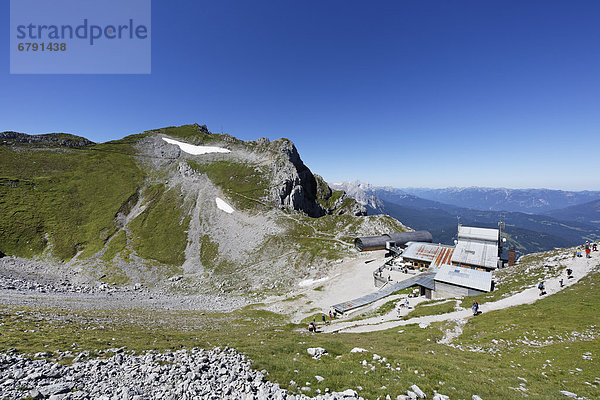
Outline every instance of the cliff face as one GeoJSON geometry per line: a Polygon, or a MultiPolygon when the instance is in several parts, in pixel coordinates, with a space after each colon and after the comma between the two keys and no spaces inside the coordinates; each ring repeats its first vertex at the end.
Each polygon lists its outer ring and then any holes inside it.
{"type": "Polygon", "coordinates": [[[273,168],[273,181],[275,185],[271,191],[271,197],[280,207],[301,211],[312,217],[321,217],[328,212],[317,202],[317,183],[315,177],[310,170],[302,161],[293,143],[286,139],[278,139],[269,146],[281,155],[278,159],[273,168]]]}

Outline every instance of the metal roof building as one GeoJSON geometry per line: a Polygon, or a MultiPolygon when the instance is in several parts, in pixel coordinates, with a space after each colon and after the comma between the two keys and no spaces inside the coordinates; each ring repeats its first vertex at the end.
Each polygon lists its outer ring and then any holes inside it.
{"type": "Polygon", "coordinates": [[[498,229],[494,229],[470,227],[459,226],[458,231],[458,240],[451,259],[451,264],[470,267],[481,268],[488,270],[492,270],[498,268],[499,254],[498,250],[500,234],[498,229]]]}
{"type": "Polygon", "coordinates": [[[489,242],[493,242],[498,243],[499,239],[499,229],[482,228],[476,227],[458,226],[458,240],[479,240],[489,242]]]}
{"type": "Polygon", "coordinates": [[[437,287],[438,282],[445,283],[470,289],[478,290],[484,292],[489,292],[492,288],[492,274],[491,272],[472,269],[449,265],[442,265],[439,269],[434,278],[437,287]]]}
{"type": "Polygon", "coordinates": [[[454,250],[452,246],[437,244],[417,242],[408,242],[405,249],[402,254],[402,258],[406,261],[410,261],[414,264],[426,264],[430,268],[435,269],[443,264],[449,264],[454,250]]]}

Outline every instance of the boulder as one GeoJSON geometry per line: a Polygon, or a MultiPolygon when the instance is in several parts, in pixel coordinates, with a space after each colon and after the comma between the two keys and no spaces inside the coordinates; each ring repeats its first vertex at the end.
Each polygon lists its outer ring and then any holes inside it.
{"type": "Polygon", "coordinates": [[[312,356],[314,360],[315,359],[319,359],[321,356],[326,355],[328,354],[326,350],[325,349],[320,347],[315,347],[317,348],[308,348],[307,350],[308,354],[312,356]]]}

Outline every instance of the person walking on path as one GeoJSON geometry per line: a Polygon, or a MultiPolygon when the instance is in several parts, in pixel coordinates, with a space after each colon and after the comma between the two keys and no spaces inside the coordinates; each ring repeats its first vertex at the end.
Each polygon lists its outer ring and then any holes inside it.
{"type": "Polygon", "coordinates": [[[541,281],[538,286],[538,288],[540,291],[540,296],[544,295],[545,294],[547,293],[544,290],[544,283],[545,282],[541,281]]]}
{"type": "Polygon", "coordinates": [[[476,316],[478,313],[478,303],[479,302],[475,301],[472,306],[473,315],[476,316]]]}
{"type": "Polygon", "coordinates": [[[586,242],[585,247],[586,258],[591,258],[590,253],[590,246],[589,242],[586,242]]]}

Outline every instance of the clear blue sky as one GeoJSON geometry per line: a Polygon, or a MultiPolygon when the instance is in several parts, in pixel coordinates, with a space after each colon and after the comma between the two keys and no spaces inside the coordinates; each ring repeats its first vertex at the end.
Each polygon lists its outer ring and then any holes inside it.
{"type": "MultiPolygon", "coordinates": [[[[216,132],[224,131],[242,139],[287,137],[295,142],[306,165],[332,182],[359,179],[379,185],[431,187],[466,186],[538,187],[600,190],[600,2],[596,1],[338,1],[152,1],[152,74],[148,75],[9,75],[8,29],[2,29],[0,45],[0,129],[30,133],[69,132],[100,142],[153,128],[197,122],[216,132]]],[[[8,27],[9,11],[8,0],[0,6],[1,19],[8,27]]]]}

